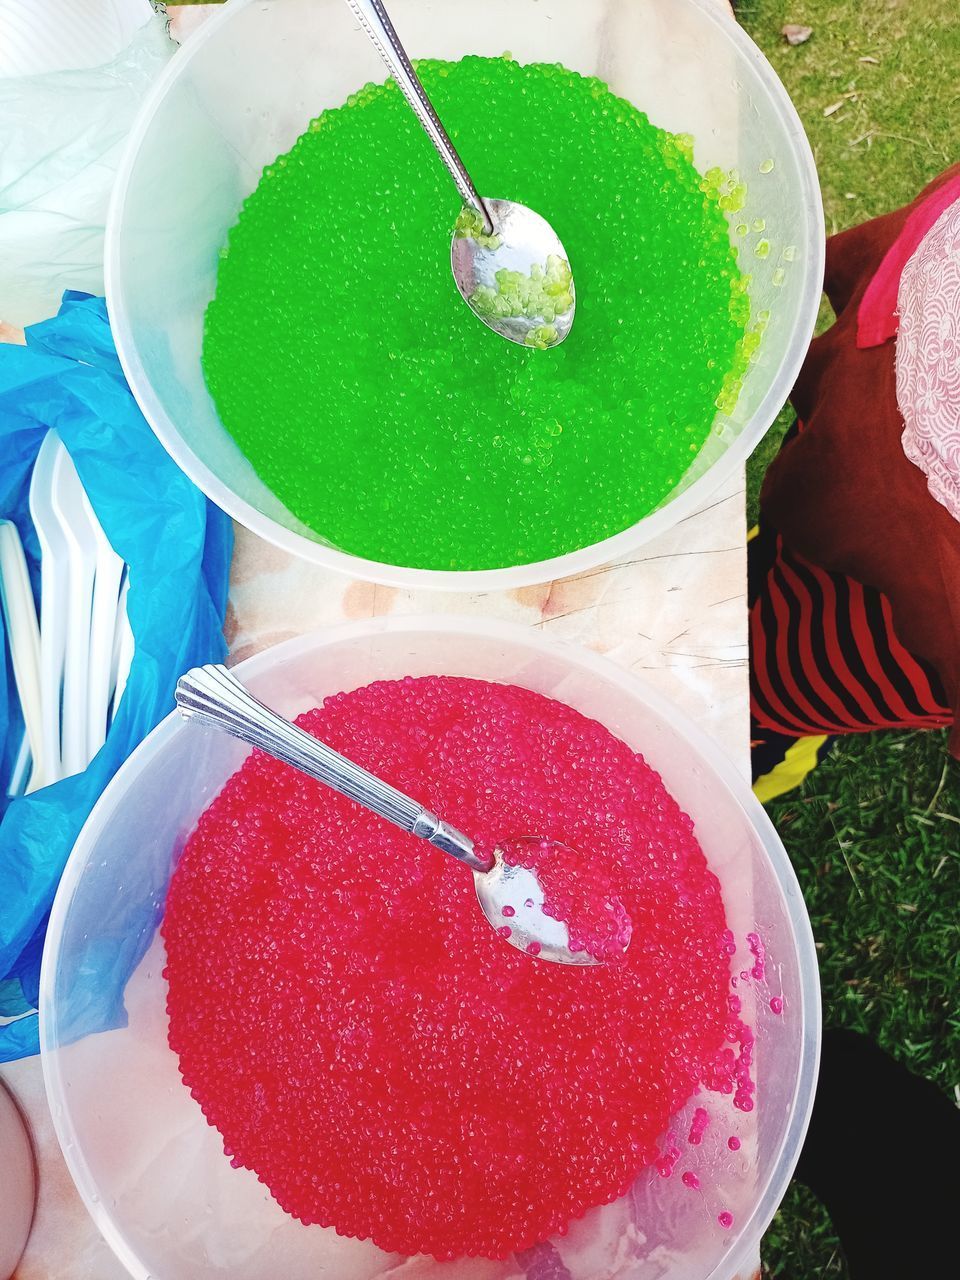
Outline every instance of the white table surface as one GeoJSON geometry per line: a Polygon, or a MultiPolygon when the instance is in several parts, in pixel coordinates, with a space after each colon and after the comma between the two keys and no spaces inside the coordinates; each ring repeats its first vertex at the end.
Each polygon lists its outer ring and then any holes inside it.
{"type": "MultiPolygon", "coordinates": [[[[641,675],[712,734],[749,777],[749,726],[745,498],[742,474],[707,500],[703,509],[621,562],[546,585],[499,593],[451,594],[400,591],[342,577],[302,563],[238,528],[226,630],[234,662],[274,643],[337,621],[389,614],[440,612],[511,619],[594,649],[641,675]]],[[[38,1158],[39,1196],[34,1228],[14,1280],[126,1280],[127,1274],[100,1237],[76,1193],[61,1156],[44,1095],[38,1059],[0,1066],[0,1075],[13,1092],[27,1118],[38,1158]]],[[[215,5],[173,12],[179,38],[185,39],[215,5]]]]}

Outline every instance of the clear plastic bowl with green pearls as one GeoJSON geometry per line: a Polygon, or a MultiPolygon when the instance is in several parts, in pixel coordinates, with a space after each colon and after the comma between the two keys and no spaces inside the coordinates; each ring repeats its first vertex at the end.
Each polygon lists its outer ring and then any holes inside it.
{"type": "MultiPolygon", "coordinates": [[[[256,188],[265,167],[285,153],[323,110],[340,106],[365,84],[384,81],[382,67],[341,0],[279,0],[268,6],[232,0],[173,61],[140,116],[120,175],[108,228],[107,295],[121,359],[143,410],[168,451],[208,495],[249,528],[276,544],[325,567],[394,586],[473,590],[516,587],[582,571],[624,555],[694,511],[741,466],[783,405],[816,320],[822,273],[822,213],[812,157],[795,112],[767,62],[716,0],[639,0],[627,7],[563,0],[491,0],[479,21],[475,7],[455,0],[443,4],[398,0],[390,9],[412,56],[455,61],[470,53],[498,59],[507,49],[518,63],[558,63],[585,76],[596,76],[666,131],[693,138],[693,162],[725,212],[740,271],[749,275],[750,331],[763,336],[747,358],[738,397],[722,394],[706,442],[655,508],[622,530],[560,555],[500,557],[496,567],[451,571],[441,555],[423,569],[376,540],[351,555],[335,529],[303,523],[303,508],[277,483],[296,513],[260,477],[270,475],[261,457],[253,467],[217,414],[201,365],[204,317],[214,293],[221,253],[246,197],[256,188]]],[[[281,446],[292,428],[265,398],[265,420],[281,446]]],[[[318,440],[338,430],[337,413],[317,421],[318,440]]],[[[444,487],[450,520],[457,519],[458,492],[444,487]]],[[[476,326],[478,342],[492,338],[464,309],[463,324],[476,326]]],[[[588,300],[566,345],[590,317],[588,300]]],[[[558,353],[520,353],[520,359],[549,359],[558,353]]],[[[252,330],[251,350],[266,334],[252,330]]]]}

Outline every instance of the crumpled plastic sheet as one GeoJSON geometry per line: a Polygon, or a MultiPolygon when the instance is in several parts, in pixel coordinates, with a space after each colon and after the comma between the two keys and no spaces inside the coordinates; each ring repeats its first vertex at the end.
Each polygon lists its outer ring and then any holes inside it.
{"type": "MultiPolygon", "coordinates": [[[[126,140],[143,99],[178,46],[168,37],[165,17],[159,14],[151,16],[121,53],[103,65],[29,75],[0,75],[0,319],[21,326],[53,314],[65,286],[102,293],[104,228],[111,191],[126,140]]],[[[87,21],[96,29],[96,14],[87,21]]]]}
{"type": "MultiPolygon", "coordinates": [[[[125,758],[172,708],[177,676],[194,665],[224,659],[223,631],[232,547],[230,519],[204,497],[169,458],[144,419],[120,370],[103,299],[68,291],[55,318],[26,329],[26,347],[0,344],[0,515],[15,522],[25,547],[36,596],[39,601],[39,547],[27,505],[33,461],[49,428],[55,428],[72,459],[108,539],[129,567],[128,615],[135,642],[135,653],[123,697],[102,749],[84,772],[12,801],[6,796],[11,770],[23,736],[23,721],[5,643],[0,675],[0,1062],[38,1052],[37,998],[42,943],[53,898],[69,853],[95,802],[125,758]]],[[[87,1028],[123,1025],[122,982],[86,992],[87,1028]]],[[[154,918],[133,921],[125,938],[115,940],[117,964],[129,975],[150,944],[157,924],[154,918]]]]}

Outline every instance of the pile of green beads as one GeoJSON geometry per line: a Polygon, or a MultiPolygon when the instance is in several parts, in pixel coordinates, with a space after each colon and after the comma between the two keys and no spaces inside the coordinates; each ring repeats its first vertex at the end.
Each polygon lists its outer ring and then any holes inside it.
{"type": "Polygon", "coordinates": [[[393,81],[367,87],[313,121],[291,150],[266,168],[221,253],[215,297],[206,314],[202,365],[222,421],[261,478],[295,516],[336,548],[394,565],[440,570],[481,570],[534,562],[579,549],[627,528],[657,506],[680,480],[707,438],[718,410],[733,403],[758,335],[748,331],[751,304],[731,244],[722,188],[694,169],[691,139],[666,133],[600,81],[554,65],[470,56],[458,62],[422,61],[417,69],[481,194],[525,203],[550,221],[568,252],[577,291],[577,317],[568,340],[552,350],[528,349],[503,340],[471,314],[456,290],[450,267],[450,237],[461,211],[455,188],[393,81]]]}

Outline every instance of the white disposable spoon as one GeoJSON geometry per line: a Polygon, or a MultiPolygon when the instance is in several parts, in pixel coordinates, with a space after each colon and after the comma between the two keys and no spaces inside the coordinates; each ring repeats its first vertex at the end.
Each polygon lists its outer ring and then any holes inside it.
{"type": "Polygon", "coordinates": [[[30,580],[22,544],[16,526],[8,520],[0,520],[0,599],[15,682],[21,706],[33,764],[27,790],[34,790],[44,784],[44,767],[40,685],[40,634],[30,580]]]}
{"type": "Polygon", "coordinates": [[[40,690],[43,754],[46,782],[54,782],[61,776],[61,706],[68,606],[69,570],[67,541],[52,502],[55,474],[64,448],[55,431],[49,431],[41,446],[32,473],[29,496],[29,508],[39,541],[41,553],[40,658],[40,690]]]}

